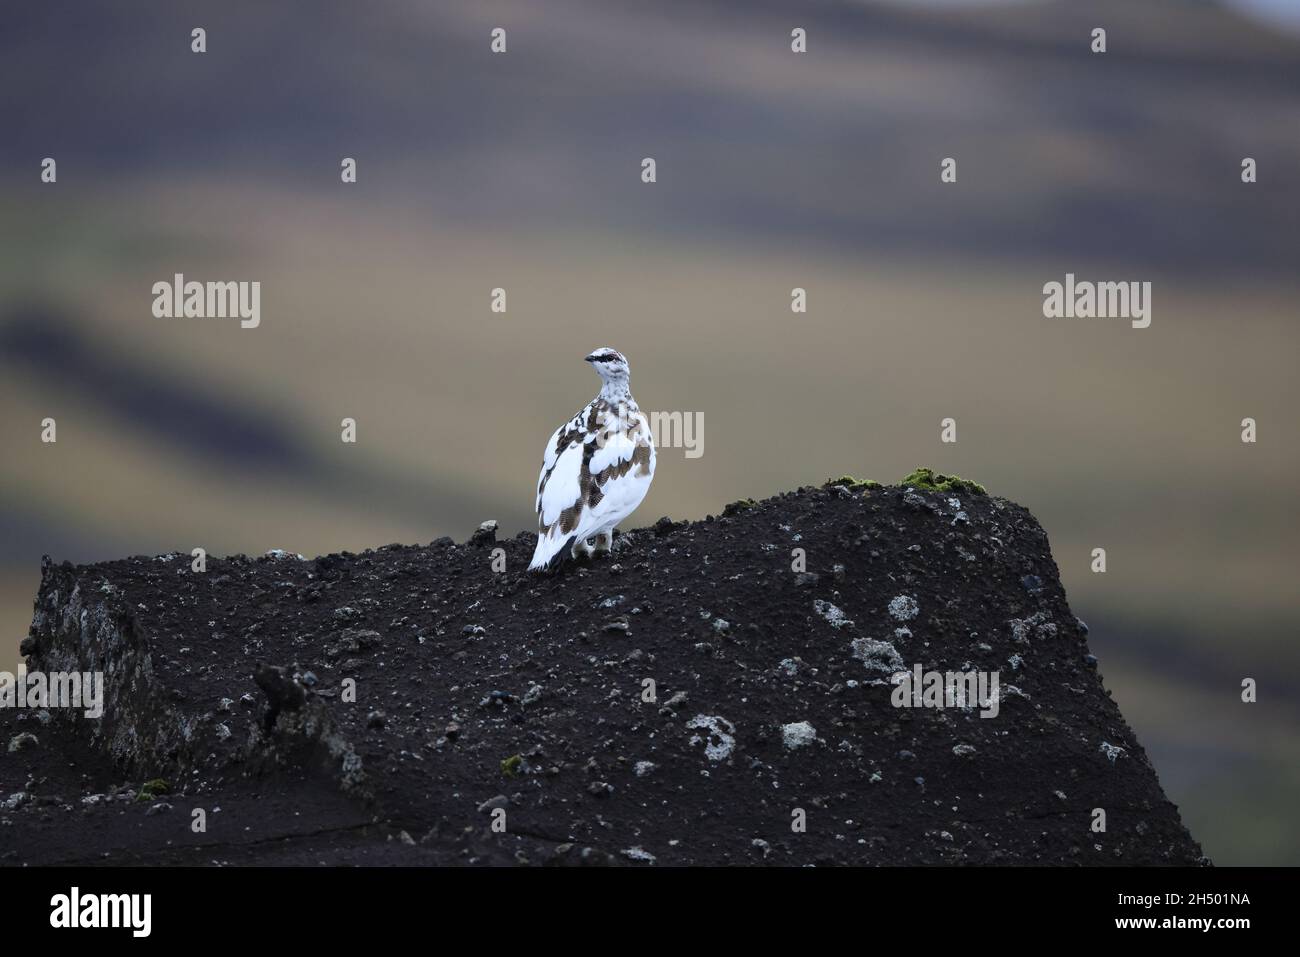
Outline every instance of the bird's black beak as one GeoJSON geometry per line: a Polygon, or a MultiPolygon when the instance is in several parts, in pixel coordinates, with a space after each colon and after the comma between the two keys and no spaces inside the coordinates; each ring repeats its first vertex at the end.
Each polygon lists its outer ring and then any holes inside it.
{"type": "Polygon", "coordinates": [[[590,355],[585,357],[584,361],[591,362],[597,361],[595,355],[590,355]]]}

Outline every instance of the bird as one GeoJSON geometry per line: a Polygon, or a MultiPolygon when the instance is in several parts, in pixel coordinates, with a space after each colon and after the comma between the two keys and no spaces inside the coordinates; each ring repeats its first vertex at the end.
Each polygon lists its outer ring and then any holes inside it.
{"type": "Polygon", "coordinates": [[[551,570],[564,561],[566,548],[573,559],[611,552],[614,528],[637,508],[649,490],[655,470],[656,453],[649,423],[629,392],[630,369],[626,357],[615,349],[602,346],[585,357],[602,380],[600,391],[588,405],[555,430],[545,448],[537,488],[538,541],[528,570],[533,571],[551,570]]]}

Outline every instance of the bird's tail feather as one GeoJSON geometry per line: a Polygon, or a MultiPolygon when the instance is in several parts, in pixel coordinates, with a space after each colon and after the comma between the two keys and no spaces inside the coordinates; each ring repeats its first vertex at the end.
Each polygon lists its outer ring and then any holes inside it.
{"type": "Polygon", "coordinates": [[[576,534],[565,538],[552,538],[540,537],[531,562],[529,566],[529,571],[548,571],[553,570],[562,564],[576,539],[576,534]]]}

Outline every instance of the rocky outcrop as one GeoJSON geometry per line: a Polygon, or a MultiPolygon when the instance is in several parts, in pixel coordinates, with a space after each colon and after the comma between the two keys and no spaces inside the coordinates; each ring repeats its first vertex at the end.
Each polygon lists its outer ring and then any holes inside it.
{"type": "Polygon", "coordinates": [[[0,763],[0,856],[11,865],[62,853],[61,860],[289,862],[906,864],[925,863],[1185,864],[1204,860],[1100,678],[1083,626],[1068,607],[1044,531],[1026,510],[967,483],[919,472],[892,488],[848,480],[733,506],[701,522],[660,522],[617,539],[614,556],[538,578],[525,572],[534,536],[498,541],[490,524],[463,545],[446,540],[304,559],[288,554],[210,560],[197,572],[188,553],[75,567],[46,562],[25,654],[31,672],[103,672],[103,717],[57,707],[0,710],[7,741],[24,732],[37,738],[0,763]],[[39,839],[56,824],[85,832],[61,852],[39,839]],[[198,808],[211,822],[201,834],[189,826],[198,808]]]}

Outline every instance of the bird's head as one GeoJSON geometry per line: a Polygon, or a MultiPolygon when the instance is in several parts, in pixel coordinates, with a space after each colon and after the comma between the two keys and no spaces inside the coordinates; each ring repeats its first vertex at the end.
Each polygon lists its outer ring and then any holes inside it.
{"type": "Polygon", "coordinates": [[[629,376],[629,366],[624,356],[616,350],[606,347],[602,347],[595,350],[586,357],[585,361],[589,362],[605,382],[625,382],[629,376]]]}

